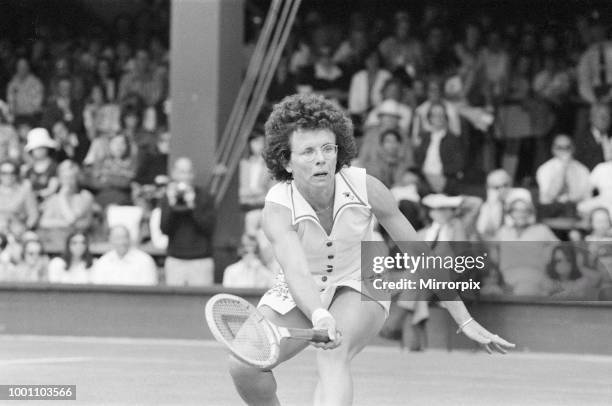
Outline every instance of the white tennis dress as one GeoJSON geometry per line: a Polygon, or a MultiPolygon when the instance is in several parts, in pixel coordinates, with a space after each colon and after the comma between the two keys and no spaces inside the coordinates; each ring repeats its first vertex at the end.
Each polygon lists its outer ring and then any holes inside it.
{"type": "MultiPolygon", "coordinates": [[[[266,201],[279,204],[291,210],[292,223],[297,229],[297,233],[307,260],[310,272],[320,290],[321,299],[324,307],[328,308],[337,289],[342,286],[347,286],[361,293],[361,242],[373,240],[373,215],[368,201],[365,168],[342,168],[335,176],[335,187],[333,223],[329,236],[320,223],[315,211],[299,192],[293,181],[280,183],[272,187],[266,197],[266,201]]],[[[273,287],[264,294],[259,303],[270,307],[281,314],[285,314],[296,306],[282,272],[280,272],[273,287]]],[[[388,314],[389,302],[378,301],[388,314]]],[[[364,291],[365,295],[370,296],[364,291]]]]}

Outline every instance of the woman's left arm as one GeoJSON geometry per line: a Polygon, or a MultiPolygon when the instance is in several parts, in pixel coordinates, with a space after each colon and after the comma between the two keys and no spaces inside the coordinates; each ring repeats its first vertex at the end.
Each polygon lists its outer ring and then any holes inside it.
{"type": "MultiPolygon", "coordinates": [[[[418,242],[419,238],[414,228],[400,211],[390,191],[377,178],[367,175],[367,194],[373,213],[384,228],[395,242],[405,241],[418,242]]],[[[473,340],[483,345],[490,354],[492,349],[505,354],[505,348],[513,348],[515,345],[498,336],[491,333],[474,321],[464,304],[460,299],[449,301],[441,301],[443,307],[447,309],[464,334],[473,340]]],[[[422,251],[427,253],[431,251],[426,243],[422,242],[422,251]]]]}

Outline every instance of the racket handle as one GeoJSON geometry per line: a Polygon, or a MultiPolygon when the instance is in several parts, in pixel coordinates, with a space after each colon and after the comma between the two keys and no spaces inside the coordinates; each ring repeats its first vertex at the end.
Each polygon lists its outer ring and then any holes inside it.
{"type": "Polygon", "coordinates": [[[329,337],[326,330],[320,329],[307,329],[287,328],[289,338],[297,339],[319,343],[326,343],[330,341],[329,337]]]}
{"type": "Polygon", "coordinates": [[[326,330],[318,329],[312,329],[312,337],[309,341],[315,342],[318,343],[326,343],[330,341],[331,341],[326,330]]]}

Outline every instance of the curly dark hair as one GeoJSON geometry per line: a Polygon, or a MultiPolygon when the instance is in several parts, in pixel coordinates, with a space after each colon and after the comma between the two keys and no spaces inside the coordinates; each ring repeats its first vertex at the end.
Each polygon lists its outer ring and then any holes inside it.
{"type": "Polygon", "coordinates": [[[285,166],[290,159],[291,150],[290,143],[290,136],[297,130],[319,130],[326,129],[335,134],[338,147],[338,152],[336,168],[336,173],[344,166],[349,165],[351,160],[356,156],[356,147],[353,132],[353,125],[349,117],[340,107],[321,96],[296,94],[284,98],[281,102],[275,105],[272,112],[265,125],[266,143],[263,155],[268,168],[275,179],[281,181],[288,181],[292,179],[292,174],[286,171],[285,166]]]}

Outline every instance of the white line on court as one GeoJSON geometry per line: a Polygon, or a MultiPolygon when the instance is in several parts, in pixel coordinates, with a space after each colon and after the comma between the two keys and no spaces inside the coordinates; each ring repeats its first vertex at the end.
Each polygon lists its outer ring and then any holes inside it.
{"type": "Polygon", "coordinates": [[[88,357],[54,357],[52,358],[48,357],[46,358],[20,358],[16,359],[0,360],[0,365],[17,365],[40,364],[46,364],[67,363],[88,362],[93,360],[96,358],[88,357]]]}
{"type": "MultiPolygon", "coordinates": [[[[113,337],[77,336],[48,336],[26,335],[0,335],[0,342],[39,342],[78,343],[132,345],[177,346],[211,348],[223,348],[221,344],[213,340],[174,339],[154,338],[113,337]]],[[[566,361],[578,361],[602,363],[612,363],[612,355],[554,353],[530,352],[512,352],[501,358],[517,358],[537,360],[566,361]]],[[[431,353],[447,354],[451,356],[457,355],[490,356],[485,353],[462,350],[455,350],[451,352],[445,350],[431,349],[426,352],[431,353]]],[[[364,352],[383,353],[402,353],[397,347],[391,346],[385,346],[373,345],[365,348],[364,352]]],[[[316,350],[313,348],[308,348],[308,350],[316,350]]],[[[493,355],[497,357],[500,355],[493,355]]]]}

